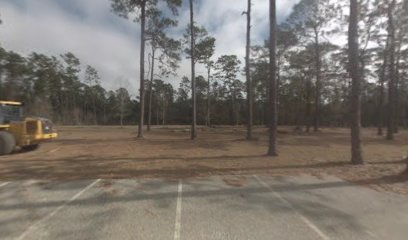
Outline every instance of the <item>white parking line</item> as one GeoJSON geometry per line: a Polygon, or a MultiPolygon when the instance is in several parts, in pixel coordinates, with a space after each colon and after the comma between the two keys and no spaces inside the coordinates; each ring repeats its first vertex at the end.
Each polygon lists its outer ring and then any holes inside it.
{"type": "Polygon", "coordinates": [[[59,212],[68,205],[74,201],[85,192],[91,188],[101,180],[102,179],[97,179],[86,187],[76,194],[70,199],[53,211],[47,215],[43,218],[33,224],[24,231],[16,240],[21,240],[25,238],[28,234],[39,227],[39,225],[43,223],[52,217],[59,212]]]}
{"type": "Polygon", "coordinates": [[[58,147],[54,149],[49,151],[48,153],[53,153],[59,150],[61,147],[58,147]]]}
{"type": "Polygon", "coordinates": [[[182,181],[180,178],[178,186],[178,193],[176,210],[175,227],[174,236],[174,240],[178,240],[180,239],[181,223],[182,202],[182,181]]]}
{"type": "Polygon", "coordinates": [[[275,191],[266,183],[260,178],[258,176],[254,175],[254,178],[261,184],[266,188],[270,190],[277,198],[281,200],[281,202],[285,204],[286,205],[310,228],[317,234],[319,235],[321,239],[326,240],[330,240],[330,238],[325,234],[312,222],[306,217],[297,210],[289,201],[282,197],[279,193],[275,191]]]}
{"type": "Polygon", "coordinates": [[[5,182],[0,184],[0,188],[5,186],[9,184],[9,182],[5,182]]]}

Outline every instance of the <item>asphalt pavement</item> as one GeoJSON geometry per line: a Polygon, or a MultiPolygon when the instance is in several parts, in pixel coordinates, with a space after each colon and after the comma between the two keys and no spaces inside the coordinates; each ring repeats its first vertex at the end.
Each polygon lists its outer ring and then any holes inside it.
{"type": "Polygon", "coordinates": [[[309,176],[279,177],[250,175],[252,176],[219,176],[195,179],[144,179],[104,180],[98,179],[67,182],[30,181],[0,182],[0,239],[43,239],[47,240],[62,239],[153,239],[198,240],[205,239],[218,240],[265,239],[290,240],[294,239],[309,240],[341,240],[360,240],[369,239],[406,240],[408,235],[408,197],[387,192],[378,192],[369,188],[352,184],[330,176],[319,178],[309,176]]]}

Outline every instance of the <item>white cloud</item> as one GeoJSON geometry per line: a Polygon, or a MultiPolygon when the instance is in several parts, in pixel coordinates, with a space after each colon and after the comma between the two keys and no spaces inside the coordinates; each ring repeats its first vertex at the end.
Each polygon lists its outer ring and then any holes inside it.
{"type": "MultiPolygon", "coordinates": [[[[129,91],[136,96],[139,84],[139,26],[131,21],[116,17],[110,10],[110,0],[72,0],[68,1],[56,0],[44,0],[40,1],[30,0],[19,1],[18,4],[12,0],[0,1],[1,16],[4,23],[0,27],[0,43],[7,49],[26,54],[35,51],[50,55],[57,55],[70,51],[79,57],[83,65],[90,64],[98,69],[104,86],[109,89],[114,89],[118,87],[115,81],[118,77],[128,78],[131,84],[129,91]]],[[[246,9],[246,0],[202,0],[196,4],[196,20],[200,25],[204,25],[217,40],[216,52],[215,57],[225,54],[236,54],[243,59],[245,51],[245,44],[246,18],[240,14],[246,9]]],[[[268,29],[268,0],[253,0],[253,43],[262,43],[268,29]]],[[[278,1],[278,17],[281,19],[289,13],[293,4],[299,0],[278,1]]],[[[174,31],[182,31],[190,19],[188,9],[184,8],[179,17],[180,26],[174,31]]],[[[190,74],[188,60],[183,60],[177,79],[190,74]]],[[[203,73],[202,67],[198,66],[198,74],[203,73]]],[[[175,84],[179,83],[176,79],[175,84]]]]}

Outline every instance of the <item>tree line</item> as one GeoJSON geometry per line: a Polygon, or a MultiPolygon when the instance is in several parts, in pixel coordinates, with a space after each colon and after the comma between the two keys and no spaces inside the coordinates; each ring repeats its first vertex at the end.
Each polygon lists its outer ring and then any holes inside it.
{"type": "Polygon", "coordinates": [[[112,90],[108,91],[101,86],[101,80],[98,71],[93,67],[88,65],[83,66],[78,58],[73,53],[66,53],[59,56],[48,56],[34,52],[27,56],[23,56],[15,52],[6,50],[0,47],[0,93],[1,99],[10,100],[17,100],[25,102],[25,115],[30,116],[40,116],[49,118],[60,124],[76,125],[85,124],[134,124],[139,106],[139,102],[131,97],[125,85],[119,86],[117,90],[112,90]]]}

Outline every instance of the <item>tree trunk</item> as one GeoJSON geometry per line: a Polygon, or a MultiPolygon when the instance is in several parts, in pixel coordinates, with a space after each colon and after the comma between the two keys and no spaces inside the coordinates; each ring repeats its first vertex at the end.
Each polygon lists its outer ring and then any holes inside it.
{"type": "Polygon", "coordinates": [[[352,79],[351,94],[351,160],[352,164],[363,164],[363,158],[362,154],[360,130],[361,120],[361,99],[360,95],[361,89],[361,74],[358,72],[362,69],[359,66],[359,49],[358,26],[358,19],[359,13],[357,0],[350,0],[350,12],[349,35],[349,40],[348,38],[349,46],[349,67],[350,75],[352,79]]]}
{"type": "Polygon", "coordinates": [[[246,15],[247,13],[247,26],[246,47],[246,64],[245,68],[247,85],[247,105],[248,114],[247,112],[248,117],[247,128],[247,137],[246,135],[247,140],[250,140],[254,137],[252,137],[253,115],[253,92],[252,81],[250,71],[250,55],[251,33],[251,0],[248,0],[248,5],[246,15]]]}
{"type": "Polygon", "coordinates": [[[269,62],[269,84],[270,120],[269,144],[268,155],[271,156],[277,156],[277,111],[277,103],[276,74],[276,35],[277,31],[276,14],[276,0],[269,0],[269,6],[270,34],[269,57],[270,61],[269,62]]]}
{"type": "MultiPolygon", "coordinates": [[[[278,106],[277,109],[279,109],[280,99],[280,94],[279,90],[281,85],[281,73],[280,75],[281,67],[281,61],[279,60],[279,56],[277,56],[277,69],[276,67],[277,71],[276,86],[277,92],[276,101],[278,106]]],[[[277,111],[277,115],[279,116],[279,114],[277,111]]]]}
{"type": "Polygon", "coordinates": [[[388,27],[390,42],[390,49],[389,54],[390,52],[389,75],[389,87],[388,102],[387,109],[388,107],[387,122],[387,133],[386,140],[394,140],[394,133],[395,111],[395,36],[394,15],[393,17],[394,9],[396,4],[396,0],[392,0],[389,5],[388,12],[388,27]]]}
{"type": "Polygon", "coordinates": [[[163,100],[162,111],[162,124],[164,127],[165,123],[165,100],[163,96],[162,102],[163,100]]]}
{"type": "Polygon", "coordinates": [[[210,80],[211,68],[210,64],[207,64],[207,80],[208,84],[207,89],[207,111],[206,124],[207,128],[209,126],[211,126],[211,118],[210,103],[211,105],[210,94],[211,89],[210,80]]]}
{"type": "Polygon", "coordinates": [[[152,95],[153,95],[152,91],[153,87],[154,71],[155,53],[155,49],[152,45],[152,57],[151,59],[152,63],[151,68],[151,72],[149,88],[149,103],[148,116],[148,120],[147,131],[149,131],[151,130],[151,126],[152,108],[152,95]]]}
{"type": "Polygon", "coordinates": [[[196,98],[195,77],[195,47],[194,26],[194,17],[193,4],[193,0],[189,0],[190,6],[190,31],[191,37],[190,41],[191,55],[191,71],[192,101],[192,120],[191,139],[193,140],[197,137],[196,126],[196,98]]]}
{"type": "Polygon", "coordinates": [[[156,107],[156,126],[160,125],[159,124],[159,109],[160,108],[156,107]]]}
{"type": "Polygon", "coordinates": [[[240,108],[241,104],[240,106],[239,101],[236,108],[236,126],[239,126],[240,122],[240,108]]]}
{"type": "Polygon", "coordinates": [[[120,125],[123,126],[123,121],[124,109],[124,105],[123,107],[124,104],[122,99],[121,99],[120,114],[120,125]]]}
{"type": "Polygon", "coordinates": [[[78,113],[76,112],[77,106],[76,94],[75,89],[73,93],[72,91],[72,99],[73,109],[72,107],[73,112],[74,120],[73,118],[74,124],[74,125],[78,125],[79,121],[78,117],[78,113]]]}
{"type": "Polygon", "coordinates": [[[303,132],[303,124],[302,119],[303,117],[301,113],[302,113],[302,107],[303,99],[301,91],[303,90],[300,90],[298,94],[298,97],[296,102],[295,111],[296,116],[295,117],[295,121],[296,129],[300,131],[301,132],[303,132]]]}
{"type": "Polygon", "coordinates": [[[315,48],[316,68],[316,86],[315,105],[314,126],[314,130],[315,132],[319,130],[320,120],[320,112],[321,104],[320,106],[321,96],[320,98],[321,92],[321,64],[319,36],[317,29],[315,29],[315,48]]]}
{"type": "Polygon", "coordinates": [[[232,91],[231,102],[231,115],[230,124],[233,125],[234,125],[235,119],[236,121],[235,114],[236,114],[235,107],[236,107],[235,102],[235,90],[232,91]]]}
{"type": "Polygon", "coordinates": [[[403,39],[403,34],[401,29],[398,38],[398,45],[396,53],[397,55],[396,59],[395,72],[395,116],[394,133],[399,133],[400,115],[400,73],[401,55],[401,51],[403,39]]]}
{"type": "Polygon", "coordinates": [[[140,114],[138,130],[138,138],[143,138],[144,136],[143,132],[144,118],[144,111],[145,89],[144,71],[145,51],[145,35],[146,7],[146,0],[142,0],[141,11],[141,37],[140,68],[140,114]]]}
{"type": "Polygon", "coordinates": [[[306,123],[306,132],[308,133],[310,132],[310,128],[312,121],[311,111],[312,107],[311,99],[312,85],[310,78],[309,77],[306,83],[306,119],[305,117],[306,123]]]}
{"type": "Polygon", "coordinates": [[[380,87],[379,91],[380,97],[379,95],[378,112],[378,118],[377,116],[378,121],[377,134],[381,136],[383,135],[384,112],[384,100],[385,90],[384,86],[385,80],[386,70],[388,63],[388,54],[389,42],[389,38],[387,38],[386,47],[385,45],[383,60],[383,64],[381,69],[380,78],[380,87]]]}
{"type": "Polygon", "coordinates": [[[97,125],[98,125],[97,112],[96,102],[96,98],[94,95],[93,100],[94,114],[94,124],[97,125]]]}
{"type": "Polygon", "coordinates": [[[106,103],[104,103],[103,106],[103,117],[104,125],[107,125],[107,121],[106,108],[106,103]]]}

